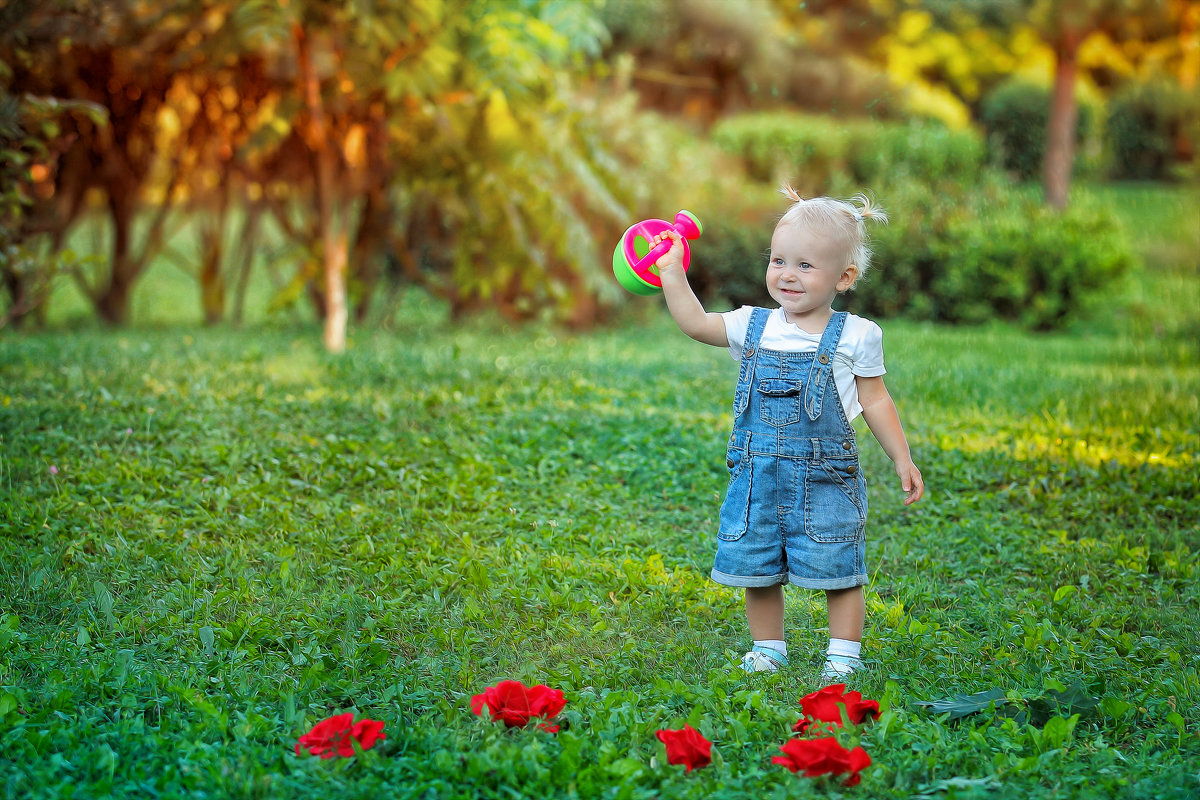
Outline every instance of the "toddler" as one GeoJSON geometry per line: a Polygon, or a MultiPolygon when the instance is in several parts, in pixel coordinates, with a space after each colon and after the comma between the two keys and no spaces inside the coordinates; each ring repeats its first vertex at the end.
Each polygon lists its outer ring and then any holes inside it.
{"type": "Polygon", "coordinates": [[[793,202],[774,228],[766,274],[768,294],[779,307],[771,310],[746,306],[727,313],[708,313],[692,291],[683,270],[681,237],[674,229],[654,238],[655,244],[670,237],[674,245],[657,263],[667,307],[681,331],[701,343],[728,348],[741,367],[734,397],[734,425],[726,454],[731,479],[721,509],[713,580],[744,589],[746,614],[753,645],[740,664],[748,672],[775,671],[788,664],[784,630],[784,583],[826,591],[830,638],[821,679],[843,680],[860,667],[864,616],[866,487],[851,423],[860,413],[894,464],[908,506],[921,498],[924,489],[894,404],[884,383],[882,332],[874,322],[831,308],[837,294],[851,289],[870,264],[865,222],[887,222],[886,213],[861,194],[847,202],[824,197],[804,200],[789,186],[781,191],[793,202]]]}

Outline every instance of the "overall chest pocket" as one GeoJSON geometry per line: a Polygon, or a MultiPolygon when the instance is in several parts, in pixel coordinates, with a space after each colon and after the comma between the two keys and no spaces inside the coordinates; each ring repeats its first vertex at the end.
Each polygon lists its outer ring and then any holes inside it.
{"type": "Polygon", "coordinates": [[[758,381],[756,388],[759,402],[759,416],[763,422],[777,426],[788,425],[799,421],[800,417],[803,386],[802,382],[780,378],[765,378],[758,381]]]}

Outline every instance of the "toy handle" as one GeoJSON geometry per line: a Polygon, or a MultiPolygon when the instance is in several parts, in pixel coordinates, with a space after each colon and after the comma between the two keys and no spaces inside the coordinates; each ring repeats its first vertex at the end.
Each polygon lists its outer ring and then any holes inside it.
{"type": "MultiPolygon", "coordinates": [[[[642,273],[649,272],[659,259],[669,252],[673,244],[673,240],[667,239],[652,248],[646,255],[639,259],[633,267],[635,273],[642,273]]],[[[684,245],[686,249],[686,241],[684,245]]]]}
{"type": "MultiPolygon", "coordinates": [[[[697,218],[686,210],[682,210],[675,216],[675,224],[669,226],[682,235],[686,263],[689,253],[687,240],[697,238],[701,235],[702,229],[697,218]]],[[[651,267],[673,247],[673,240],[667,239],[654,246],[649,252],[634,264],[633,269],[635,273],[643,274],[650,271],[651,267]]],[[[658,231],[644,229],[647,223],[643,222],[630,229],[632,234],[641,235],[649,242],[658,231]]]]}

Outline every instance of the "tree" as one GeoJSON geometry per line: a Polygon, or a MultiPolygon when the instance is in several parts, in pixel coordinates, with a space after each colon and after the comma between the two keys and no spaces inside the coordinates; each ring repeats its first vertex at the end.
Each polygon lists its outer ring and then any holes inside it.
{"type": "Polygon", "coordinates": [[[1051,97],[1042,174],[1045,201],[1051,207],[1061,209],[1067,206],[1075,152],[1077,112],[1076,86],[1081,73],[1080,50],[1092,37],[1106,36],[1115,41],[1130,40],[1149,41],[1173,35],[1191,3],[1159,0],[969,0],[925,0],[924,5],[937,17],[939,24],[962,31],[964,25],[983,24],[994,29],[1031,28],[1052,51],[1054,62],[1051,97]]]}
{"type": "Polygon", "coordinates": [[[90,278],[80,269],[71,273],[104,321],[116,325],[128,321],[132,289],[167,240],[166,226],[177,198],[183,152],[161,153],[159,122],[170,85],[198,65],[192,49],[197,19],[189,15],[199,2],[149,4],[92,0],[59,0],[51,4],[17,3],[21,10],[0,54],[0,59],[12,65],[14,89],[86,103],[105,109],[108,124],[98,125],[91,117],[76,115],[64,122],[64,131],[72,143],[60,158],[52,190],[30,211],[40,227],[51,234],[53,253],[61,246],[69,229],[78,220],[90,189],[102,190],[112,229],[112,245],[107,267],[90,278]],[[145,191],[153,184],[161,190],[152,214],[139,225],[145,191]]]}
{"type": "MultiPolygon", "coordinates": [[[[0,151],[5,155],[0,164],[0,280],[9,297],[8,306],[0,316],[0,329],[9,324],[19,325],[26,316],[40,309],[61,269],[75,266],[73,258],[45,257],[33,241],[46,232],[39,229],[29,213],[39,194],[44,195],[51,186],[62,155],[71,142],[70,136],[63,133],[64,124],[77,115],[98,126],[106,124],[103,109],[89,103],[28,96],[14,97],[0,82],[0,151]]],[[[11,76],[6,66],[0,63],[0,79],[11,76]]]]}
{"type": "Polygon", "coordinates": [[[1074,159],[1077,106],[1075,90],[1079,69],[1079,49],[1089,36],[1104,32],[1114,38],[1137,36],[1143,38],[1162,34],[1171,24],[1169,8],[1160,0],[1036,0],[1032,12],[1032,18],[1045,39],[1052,46],[1055,56],[1055,72],[1047,135],[1046,155],[1043,171],[1043,183],[1047,205],[1060,209],[1065,208],[1068,202],[1071,172],[1074,159]]]}
{"type": "Polygon", "coordinates": [[[40,309],[60,271],[65,267],[75,268],[74,259],[43,253],[37,242],[54,229],[47,230],[33,212],[37,204],[52,197],[55,178],[59,172],[63,156],[74,141],[73,129],[78,123],[101,128],[108,124],[104,109],[93,103],[60,99],[56,97],[13,93],[14,71],[11,63],[22,61],[25,26],[35,10],[34,4],[17,2],[0,7],[0,149],[3,156],[0,165],[0,280],[8,295],[8,306],[0,317],[0,329],[10,323],[18,325],[30,314],[40,309]]]}
{"type": "Polygon", "coordinates": [[[393,254],[403,280],[418,281],[450,300],[456,314],[491,306],[515,321],[549,312],[574,326],[594,323],[615,291],[596,264],[605,262],[610,236],[631,218],[631,201],[647,192],[628,178],[628,167],[643,158],[624,96],[611,103],[580,88],[606,34],[591,5],[557,0],[384,0],[373,3],[176,0],[152,4],[123,0],[62,0],[48,10],[27,1],[20,30],[20,69],[13,82],[26,90],[94,100],[110,113],[110,131],[77,124],[44,213],[60,242],[91,188],[103,191],[114,239],[108,271],[80,281],[102,317],[117,325],[128,319],[130,291],[152,260],[163,251],[199,278],[207,320],[220,319],[231,279],[245,286],[253,237],[270,220],[296,245],[295,273],[276,299],[281,304],[308,296],[325,324],[324,340],[331,352],[345,348],[349,314],[362,318],[393,254]],[[183,254],[169,244],[178,210],[201,230],[199,254],[183,254]],[[237,249],[226,246],[237,208],[247,208],[237,249]]]}
{"type": "MultiPolygon", "coordinates": [[[[463,0],[449,3],[388,0],[370,7],[309,0],[300,3],[242,3],[230,23],[244,34],[241,47],[262,52],[299,98],[289,111],[281,104],[279,122],[289,131],[278,146],[302,157],[309,175],[291,185],[309,191],[302,213],[312,216],[313,226],[293,225],[284,200],[273,201],[274,219],[295,238],[317,230],[310,246],[319,256],[322,290],[311,292],[325,321],[325,345],[335,352],[345,345],[349,277],[358,279],[360,298],[367,297],[378,278],[381,244],[397,255],[405,275],[448,297],[457,312],[491,304],[512,319],[530,316],[543,301],[581,325],[595,316],[597,250],[591,230],[628,215],[618,197],[622,174],[575,105],[569,75],[596,52],[603,30],[584,7],[546,0],[516,3],[463,0]],[[422,261],[432,261],[434,275],[422,268],[422,261]]],[[[293,295],[312,282],[313,272],[301,271],[293,285],[293,295]]]]}

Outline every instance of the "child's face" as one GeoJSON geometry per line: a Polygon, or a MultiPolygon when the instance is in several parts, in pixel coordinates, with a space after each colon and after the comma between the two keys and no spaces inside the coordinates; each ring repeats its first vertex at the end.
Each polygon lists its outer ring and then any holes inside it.
{"type": "Polygon", "coordinates": [[[788,224],[777,227],[772,237],[770,258],[766,275],[766,284],[770,295],[785,311],[789,321],[793,323],[825,316],[838,292],[849,289],[857,275],[857,267],[846,263],[846,245],[836,237],[821,235],[809,226],[801,224],[788,224]]]}

